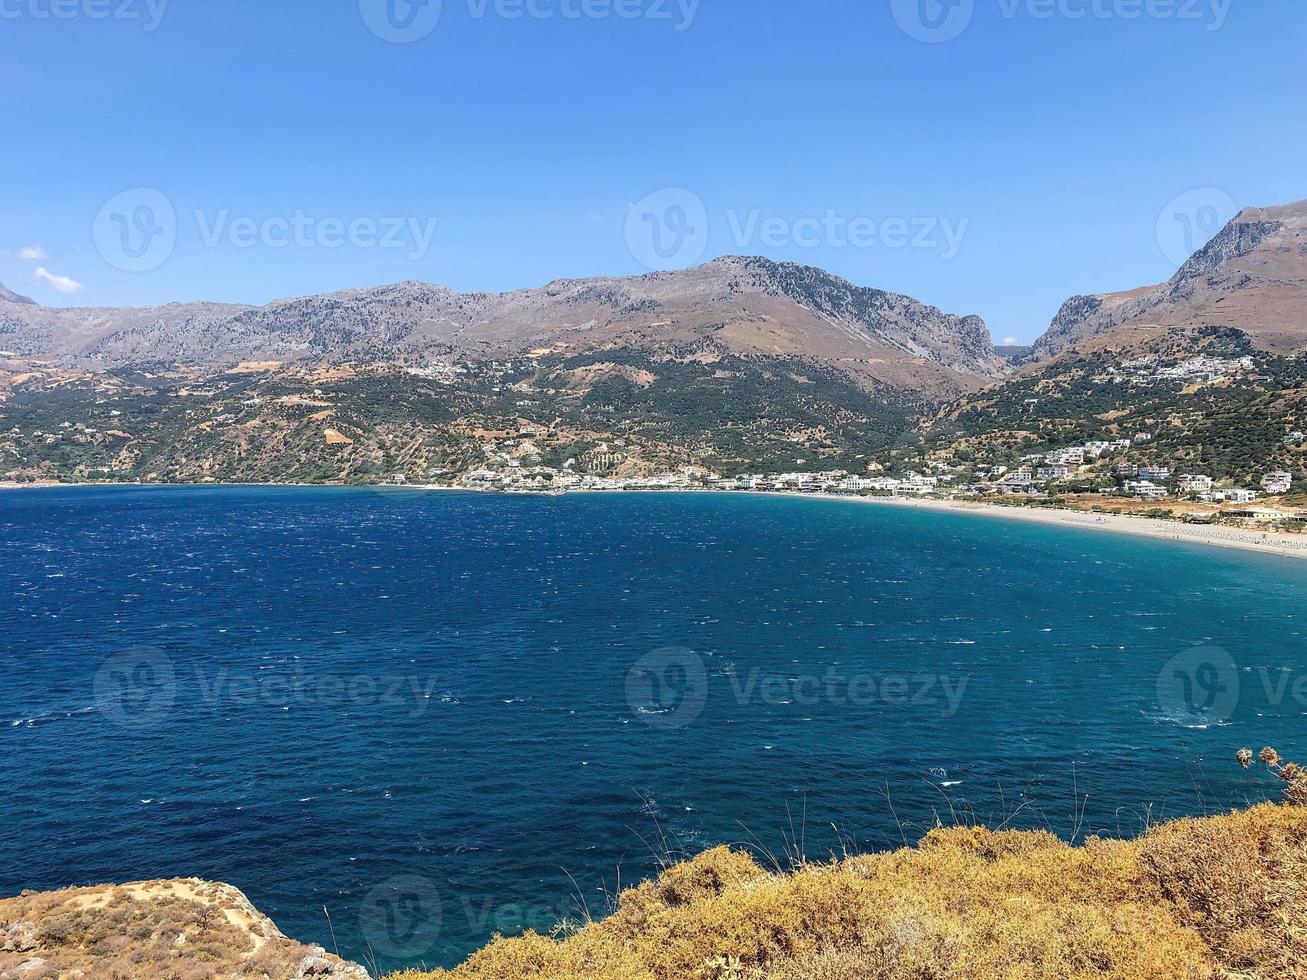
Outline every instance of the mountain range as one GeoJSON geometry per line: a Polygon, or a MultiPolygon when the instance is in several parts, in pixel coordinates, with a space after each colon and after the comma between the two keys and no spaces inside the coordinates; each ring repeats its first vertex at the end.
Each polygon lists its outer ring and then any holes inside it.
{"type": "Polygon", "coordinates": [[[1033,444],[1183,416],[1188,433],[1229,404],[1261,404],[1266,439],[1296,418],[1299,355],[1307,350],[1307,203],[1244,210],[1164,284],[1068,299],[1033,348],[997,348],[980,317],[948,313],[910,297],[852,283],[817,268],[754,257],[724,257],[694,268],[632,277],[565,280],[507,293],[462,293],[420,281],[282,300],[261,307],[195,302],[134,309],[45,307],[0,286],[0,430],[11,430],[0,448],[0,474],[12,479],[65,478],[375,480],[382,476],[411,479],[476,467],[488,443],[524,427],[549,433],[532,440],[530,458],[556,462],[582,455],[595,471],[636,472],[683,464],[723,472],[750,468],[875,467],[898,453],[936,451],[962,440],[1033,444]],[[1145,359],[1179,362],[1197,356],[1256,360],[1256,370],[1237,372],[1218,391],[1106,385],[1119,366],[1145,359]]]}
{"type": "Polygon", "coordinates": [[[0,291],[0,345],[19,358],[54,358],[67,365],[104,368],[165,362],[226,366],[245,361],[424,364],[434,358],[479,360],[511,358],[542,347],[572,352],[615,349],[803,357],[827,364],[868,386],[881,382],[939,394],[955,393],[1001,375],[1003,364],[980,317],[951,315],[906,296],[851,284],[819,269],[758,258],[726,257],[692,269],[633,277],[566,280],[508,293],[459,293],[442,286],[416,282],[282,300],[260,307],[195,303],[133,309],[51,309],[0,291]]]}

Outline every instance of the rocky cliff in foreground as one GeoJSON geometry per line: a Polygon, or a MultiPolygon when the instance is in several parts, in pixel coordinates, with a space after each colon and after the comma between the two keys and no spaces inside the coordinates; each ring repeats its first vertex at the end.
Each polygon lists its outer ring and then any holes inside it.
{"type": "Polygon", "coordinates": [[[369,980],[363,967],[286,937],[234,887],[193,878],[69,889],[47,893],[30,893],[0,901],[0,980],[100,980],[226,980],[230,978],[281,980],[369,980]]]}
{"type": "MultiPolygon", "coordinates": [[[[783,867],[724,846],[667,869],[659,878],[623,892],[608,918],[562,932],[562,939],[533,934],[496,941],[454,971],[398,974],[390,980],[884,980],[1035,978],[1201,980],[1303,977],[1307,969],[1307,781],[1277,758],[1275,767],[1300,805],[1264,804],[1242,813],[1159,824],[1134,841],[1090,838],[1077,848],[1044,831],[993,831],[971,826],[932,830],[915,848],[783,867]]],[[[312,980],[367,980],[365,969],[286,938],[232,887],[190,879],[32,894],[0,902],[0,979],[133,978],[312,980]]]]}

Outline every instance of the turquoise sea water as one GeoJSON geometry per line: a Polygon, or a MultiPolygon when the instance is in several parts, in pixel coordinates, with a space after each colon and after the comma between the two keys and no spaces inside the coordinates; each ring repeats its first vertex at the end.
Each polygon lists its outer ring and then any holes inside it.
{"type": "Polygon", "coordinates": [[[111,880],[196,875],[235,883],[292,936],[333,946],[349,957],[386,967],[452,963],[491,936],[605,907],[602,889],[655,872],[658,854],[692,853],[721,842],[754,842],[780,855],[793,832],[813,857],[833,847],[885,848],[919,836],[939,818],[1050,827],[1060,833],[1136,834],[1143,818],[1197,813],[1275,794],[1274,779],[1237,768],[1235,749],[1272,743],[1291,758],[1307,756],[1306,562],[1019,522],[843,502],[727,495],[592,495],[540,498],[346,490],[78,488],[0,494],[0,786],[0,894],[111,880]]]}

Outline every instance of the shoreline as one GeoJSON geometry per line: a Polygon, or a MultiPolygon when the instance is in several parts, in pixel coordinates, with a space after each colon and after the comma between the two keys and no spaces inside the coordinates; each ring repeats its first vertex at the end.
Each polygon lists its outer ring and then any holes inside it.
{"type": "MultiPolygon", "coordinates": [[[[662,495],[673,494],[747,495],[768,498],[809,499],[954,513],[1014,520],[1086,530],[1146,537],[1161,541],[1252,551],[1295,559],[1307,559],[1307,535],[1221,525],[1199,525],[1148,517],[1094,513],[1064,508],[1015,507],[985,502],[949,499],[855,496],[827,493],[784,493],[732,490],[649,490],[566,491],[563,495],[633,493],[662,495]]],[[[344,489],[419,492],[458,492],[485,495],[486,491],[445,485],[405,484],[348,485],[289,483],[230,483],[174,484],[129,482],[99,483],[0,484],[0,492],[8,491],[122,487],[156,489],[254,488],[273,489],[344,489]]],[[[525,497],[542,495],[523,493],[525,497]]]]}
{"type": "Polygon", "coordinates": [[[1307,535],[1221,525],[1200,525],[1140,516],[1101,514],[1063,508],[1021,508],[989,503],[964,501],[873,497],[846,497],[826,494],[813,496],[898,507],[1011,519],[1078,529],[1145,537],[1158,540],[1246,550],[1292,558],[1307,559],[1307,535]]]}

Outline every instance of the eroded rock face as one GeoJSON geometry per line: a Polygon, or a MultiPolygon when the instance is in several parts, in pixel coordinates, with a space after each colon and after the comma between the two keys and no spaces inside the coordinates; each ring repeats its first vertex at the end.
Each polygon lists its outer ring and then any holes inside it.
{"type": "Polygon", "coordinates": [[[1067,349],[1124,327],[1232,327],[1246,333],[1256,346],[1275,353],[1301,354],[1307,347],[1307,200],[1274,208],[1246,208],[1180,268],[1166,283],[1119,293],[1073,297],[1059,310],[1046,334],[1035,343],[1035,360],[1049,359],[1067,349]]]}
{"type": "Polygon", "coordinates": [[[304,957],[299,964],[293,980],[370,980],[369,974],[362,966],[328,955],[321,947],[312,947],[310,954],[304,957]]]}
{"type": "Polygon", "coordinates": [[[36,926],[30,922],[17,922],[6,927],[0,925],[0,952],[29,952],[37,948],[37,933],[36,926]]]}
{"type": "MultiPolygon", "coordinates": [[[[13,976],[20,979],[31,977],[36,977],[44,973],[48,965],[47,961],[40,957],[34,957],[20,962],[13,976]]],[[[5,972],[0,972],[0,977],[6,977],[5,972]]]]}
{"type": "Polygon", "coordinates": [[[228,885],[193,878],[69,889],[47,893],[26,892],[17,898],[0,900],[0,980],[32,980],[36,978],[205,976],[215,979],[265,977],[275,980],[370,980],[365,968],[330,954],[319,946],[309,946],[288,938],[237,889],[228,885]]]}

